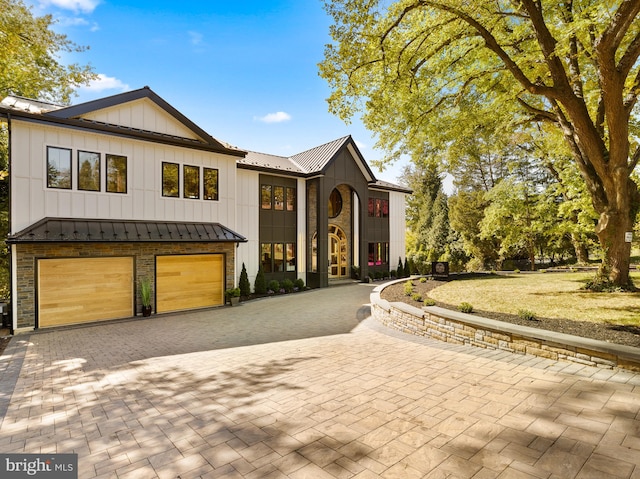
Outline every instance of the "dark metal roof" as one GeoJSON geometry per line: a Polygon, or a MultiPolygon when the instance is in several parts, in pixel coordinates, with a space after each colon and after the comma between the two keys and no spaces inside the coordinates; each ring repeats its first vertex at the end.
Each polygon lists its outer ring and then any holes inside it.
{"type": "Polygon", "coordinates": [[[8,237],[7,243],[73,242],[247,242],[246,238],[218,223],[176,222],[168,222],[128,220],[49,218],[45,218],[21,231],[8,237]]]}

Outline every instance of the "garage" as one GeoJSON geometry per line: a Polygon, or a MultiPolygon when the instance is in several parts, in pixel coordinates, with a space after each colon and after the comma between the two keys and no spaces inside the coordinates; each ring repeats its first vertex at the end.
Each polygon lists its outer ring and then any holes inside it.
{"type": "Polygon", "coordinates": [[[130,317],[134,315],[134,262],[132,257],[98,257],[92,258],[39,259],[37,263],[38,267],[37,284],[38,327],[48,327],[130,317]]]}
{"type": "Polygon", "coordinates": [[[224,304],[224,276],[225,254],[194,254],[192,255],[169,255],[156,257],[156,309],[158,313],[200,308],[215,306],[224,304]]]}

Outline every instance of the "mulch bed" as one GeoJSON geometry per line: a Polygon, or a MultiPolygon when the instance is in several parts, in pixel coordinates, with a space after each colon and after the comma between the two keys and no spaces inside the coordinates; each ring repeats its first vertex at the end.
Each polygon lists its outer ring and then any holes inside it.
{"type": "MultiPolygon", "coordinates": [[[[474,309],[473,314],[483,317],[520,325],[542,329],[629,346],[640,347],[640,326],[624,326],[577,321],[567,319],[545,318],[537,318],[533,320],[522,319],[517,315],[478,310],[474,309]]],[[[391,302],[403,302],[413,306],[420,307],[425,305],[421,302],[417,302],[404,294],[404,282],[398,282],[384,289],[381,294],[381,298],[391,302]]],[[[414,285],[413,291],[422,295],[423,299],[427,297],[429,291],[445,283],[444,281],[429,280],[424,283],[413,281],[414,285]]],[[[457,305],[452,305],[436,301],[437,306],[457,311],[457,305]]]]}

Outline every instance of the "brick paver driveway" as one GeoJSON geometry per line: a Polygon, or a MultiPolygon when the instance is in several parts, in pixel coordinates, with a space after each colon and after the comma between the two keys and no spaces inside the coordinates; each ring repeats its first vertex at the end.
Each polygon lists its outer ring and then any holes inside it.
{"type": "Polygon", "coordinates": [[[350,478],[640,478],[640,377],[630,373],[604,370],[412,339],[387,331],[367,319],[368,285],[350,285],[251,302],[235,307],[40,333],[14,338],[1,361],[0,413],[6,413],[0,429],[0,452],[57,453],[78,452],[81,478],[350,478]]]}

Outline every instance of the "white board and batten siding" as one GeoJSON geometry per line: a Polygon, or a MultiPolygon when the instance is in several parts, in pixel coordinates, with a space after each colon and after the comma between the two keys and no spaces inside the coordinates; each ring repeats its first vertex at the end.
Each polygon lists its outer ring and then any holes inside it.
{"type": "Polygon", "coordinates": [[[401,258],[404,260],[406,253],[405,237],[406,231],[405,211],[406,207],[406,194],[398,192],[390,191],[389,193],[390,245],[389,260],[391,265],[397,264],[397,258],[401,258]]]}
{"type": "Polygon", "coordinates": [[[127,219],[153,221],[181,221],[218,222],[236,231],[235,203],[236,179],[235,157],[217,153],[177,147],[142,141],[14,120],[12,126],[12,186],[13,190],[12,213],[12,232],[17,232],[45,217],[57,217],[127,219]],[[162,162],[178,163],[180,167],[180,196],[182,196],[182,165],[198,166],[203,167],[218,169],[219,201],[203,200],[201,190],[200,199],[162,197],[162,162]],[[72,149],[72,189],[55,189],[47,187],[47,146],[72,149]],[[77,162],[77,150],[101,153],[101,192],[77,190],[78,167],[77,162]],[[106,193],[106,154],[127,156],[127,193],[106,193]]]}
{"type": "Polygon", "coordinates": [[[243,262],[245,265],[250,283],[253,287],[260,262],[259,229],[260,194],[259,172],[245,169],[238,169],[236,173],[237,189],[236,215],[237,221],[237,231],[248,239],[247,243],[239,243],[236,253],[236,284],[238,284],[243,262]]]}

